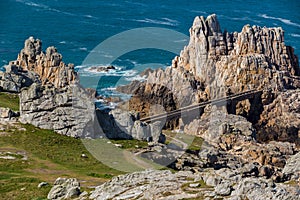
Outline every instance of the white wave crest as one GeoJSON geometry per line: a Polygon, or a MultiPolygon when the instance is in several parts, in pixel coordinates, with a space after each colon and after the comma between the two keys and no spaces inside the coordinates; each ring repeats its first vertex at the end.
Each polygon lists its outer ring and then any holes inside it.
{"type": "Polygon", "coordinates": [[[296,34],[292,33],[293,34],[289,34],[290,36],[299,38],[300,36],[300,34],[296,34]]]}
{"type": "Polygon", "coordinates": [[[114,69],[108,69],[108,66],[110,65],[94,65],[90,66],[78,65],[80,66],[76,66],[75,69],[78,69],[78,72],[80,76],[108,76],[127,77],[132,77],[137,75],[138,71],[130,69],[131,70],[127,70],[123,68],[125,67],[115,66],[114,65],[114,69]]]}
{"type": "Polygon", "coordinates": [[[139,75],[131,77],[126,77],[125,80],[130,81],[135,81],[133,80],[142,81],[146,80],[146,76],[142,76],[139,75]]]}
{"type": "Polygon", "coordinates": [[[297,27],[300,27],[300,24],[293,22],[291,20],[278,17],[269,16],[266,14],[260,14],[257,16],[267,19],[277,20],[280,21],[285,24],[297,27]]]}
{"type": "Polygon", "coordinates": [[[16,0],[16,2],[22,3],[28,6],[41,8],[46,9],[50,8],[49,7],[45,5],[40,3],[36,3],[31,1],[23,0],[16,0]]]}
{"type": "Polygon", "coordinates": [[[172,26],[176,26],[180,23],[178,21],[169,19],[167,18],[162,18],[162,20],[158,20],[146,18],[144,19],[134,19],[133,21],[145,23],[155,24],[164,25],[172,26]]]}

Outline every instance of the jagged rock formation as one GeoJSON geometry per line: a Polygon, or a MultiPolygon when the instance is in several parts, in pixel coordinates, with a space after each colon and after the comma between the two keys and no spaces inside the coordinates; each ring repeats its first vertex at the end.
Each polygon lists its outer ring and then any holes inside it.
{"type": "Polygon", "coordinates": [[[10,62],[10,65],[14,65],[18,66],[23,70],[27,71],[34,72],[39,75],[39,77],[43,85],[50,83],[56,88],[60,88],[73,84],[76,78],[76,74],[74,70],[74,65],[70,64],[66,65],[62,60],[62,54],[58,53],[56,48],[52,46],[47,48],[45,53],[42,50],[42,43],[39,39],[35,39],[31,37],[25,41],[24,47],[19,54],[17,60],[10,62]]]}
{"type": "MultiPolygon", "coordinates": [[[[149,107],[154,104],[159,104],[164,107],[165,111],[169,111],[177,109],[181,107],[227,96],[254,89],[263,91],[249,99],[237,102],[228,103],[227,108],[227,112],[244,116],[248,120],[253,123],[258,130],[258,139],[267,138],[273,138],[264,135],[272,134],[275,129],[271,129],[265,132],[258,129],[264,129],[264,126],[271,123],[270,115],[266,114],[260,115],[264,112],[269,112],[271,103],[276,104],[276,99],[284,90],[290,90],[290,93],[299,93],[295,89],[300,86],[300,70],[297,56],[293,52],[293,48],[285,45],[284,38],[284,31],[280,28],[270,28],[246,25],[243,28],[241,32],[228,33],[227,31],[222,32],[216,15],[211,15],[206,18],[202,17],[196,17],[190,31],[190,42],[172,62],[172,66],[166,68],[165,70],[159,69],[149,74],[148,78],[133,92],[134,96],[130,101],[131,109],[138,111],[145,115],[149,115],[149,107]]],[[[296,137],[286,138],[289,133],[278,131],[285,129],[293,129],[293,132],[299,132],[299,127],[285,121],[285,124],[278,124],[277,138],[280,138],[285,141],[292,141],[296,137]]],[[[172,128],[179,125],[179,120],[168,126],[172,128]]],[[[200,109],[197,117],[199,118],[206,109],[200,109]]],[[[184,126],[191,121],[182,119],[184,126]]],[[[298,114],[293,119],[299,121],[298,114]]],[[[293,101],[297,101],[294,97],[293,101]]]]}
{"type": "Polygon", "coordinates": [[[6,68],[6,72],[0,73],[0,90],[12,92],[20,92],[20,121],[23,123],[29,123],[41,128],[51,129],[61,134],[76,137],[96,137],[93,130],[95,109],[93,100],[89,96],[77,83],[76,76],[73,64],[66,64],[62,62],[62,56],[57,51],[55,47],[51,47],[47,48],[46,52],[42,52],[42,44],[40,40],[31,37],[25,41],[24,47],[19,54],[16,61],[11,61],[6,68]]]}

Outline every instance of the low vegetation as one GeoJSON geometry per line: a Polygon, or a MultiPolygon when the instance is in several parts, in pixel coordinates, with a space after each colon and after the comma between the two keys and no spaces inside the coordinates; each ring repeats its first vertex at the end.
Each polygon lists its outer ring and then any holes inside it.
{"type": "Polygon", "coordinates": [[[0,107],[6,107],[11,109],[15,111],[18,111],[19,109],[19,98],[18,94],[14,94],[8,93],[0,92],[0,107]]]}
{"type": "Polygon", "coordinates": [[[167,144],[172,143],[174,143],[180,146],[184,143],[187,145],[186,151],[191,151],[195,152],[196,151],[200,151],[204,140],[202,138],[195,136],[182,133],[177,133],[173,131],[165,130],[164,129],[163,133],[166,137],[166,142],[167,144]]]}
{"type": "Polygon", "coordinates": [[[56,134],[52,131],[40,129],[30,125],[25,125],[19,124],[15,129],[10,128],[4,131],[8,133],[4,136],[0,136],[0,152],[4,152],[5,155],[13,156],[16,158],[11,160],[0,158],[0,199],[42,199],[46,197],[52,185],[41,188],[37,187],[40,182],[44,181],[52,184],[57,177],[77,177],[82,183],[83,188],[89,190],[88,187],[99,185],[113,176],[121,174],[122,172],[112,169],[103,164],[94,158],[86,149],[81,140],[56,134]],[[22,152],[22,154],[17,153],[22,152]]]}

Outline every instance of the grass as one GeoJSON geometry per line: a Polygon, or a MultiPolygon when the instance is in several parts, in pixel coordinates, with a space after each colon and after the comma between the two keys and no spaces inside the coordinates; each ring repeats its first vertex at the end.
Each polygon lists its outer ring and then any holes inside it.
{"type": "Polygon", "coordinates": [[[142,141],[131,139],[133,140],[110,140],[113,144],[117,144],[121,145],[122,150],[123,149],[132,150],[139,148],[143,148],[148,146],[148,142],[144,141],[142,141]]]}
{"type": "Polygon", "coordinates": [[[19,109],[19,98],[18,94],[14,94],[8,93],[0,92],[0,107],[10,108],[11,110],[18,111],[19,109]]]}
{"type": "Polygon", "coordinates": [[[4,136],[0,136],[0,151],[4,152],[9,149],[9,152],[17,152],[19,151],[26,152],[29,160],[23,160],[17,156],[15,160],[10,160],[0,159],[0,199],[45,199],[51,187],[51,186],[40,188],[37,187],[40,182],[44,181],[51,184],[59,177],[75,177],[81,181],[83,189],[90,190],[87,188],[99,185],[114,176],[121,174],[123,173],[108,167],[97,160],[87,151],[81,140],[57,134],[52,131],[40,129],[30,125],[26,125],[18,124],[25,130],[13,129],[4,130],[10,134],[4,136]],[[80,157],[83,153],[87,157],[80,157]]]}
{"type": "Polygon", "coordinates": [[[164,129],[163,134],[165,134],[167,139],[166,142],[166,144],[172,143],[170,142],[177,144],[175,143],[179,143],[174,140],[174,137],[177,141],[178,140],[188,145],[186,151],[191,151],[195,152],[196,151],[200,151],[204,140],[202,138],[195,136],[182,133],[177,133],[172,131],[166,130],[165,131],[164,129]]]}

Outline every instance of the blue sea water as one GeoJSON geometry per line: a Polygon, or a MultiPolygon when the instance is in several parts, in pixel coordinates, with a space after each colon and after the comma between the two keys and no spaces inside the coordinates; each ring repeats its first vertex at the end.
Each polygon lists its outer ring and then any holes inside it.
{"type": "MultiPolygon", "coordinates": [[[[63,56],[63,60],[67,63],[74,63],[78,71],[82,68],[83,61],[99,43],[114,35],[130,29],[148,27],[158,27],[171,29],[187,35],[195,17],[201,15],[206,16],[215,12],[220,22],[222,30],[233,31],[240,31],[245,24],[273,27],[281,26],[285,31],[285,43],[295,48],[296,55],[300,55],[300,0],[285,0],[277,1],[271,0],[257,1],[237,0],[225,1],[217,0],[213,1],[191,0],[187,1],[177,0],[153,1],[142,0],[138,1],[130,0],[123,1],[119,0],[71,0],[0,0],[0,21],[1,25],[0,32],[0,67],[12,60],[16,59],[18,52],[23,48],[24,40],[31,36],[42,40],[44,49],[49,46],[56,46],[63,56]]],[[[147,67],[169,66],[175,54],[161,50],[145,49],[131,52],[119,57],[113,64],[118,68],[107,73],[101,73],[85,70],[83,75],[86,79],[97,76],[103,76],[97,85],[93,84],[84,86],[97,88],[98,92],[102,94],[114,95],[114,88],[121,77],[125,78],[125,82],[139,78],[138,73],[147,67]],[[152,65],[148,63],[157,63],[152,65]]],[[[181,41],[183,47],[188,41],[181,41]]],[[[108,63],[93,63],[99,65],[108,63]]],[[[106,52],[102,52],[104,56],[106,52]]]]}

